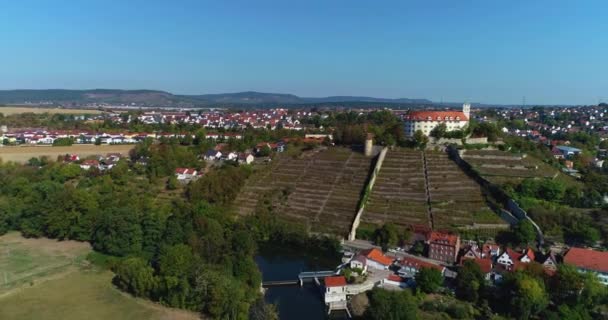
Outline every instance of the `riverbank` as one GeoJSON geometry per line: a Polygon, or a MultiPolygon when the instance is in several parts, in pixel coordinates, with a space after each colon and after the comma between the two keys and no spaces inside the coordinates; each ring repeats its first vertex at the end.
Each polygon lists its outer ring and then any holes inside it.
{"type": "MultiPolygon", "coordinates": [[[[287,246],[263,245],[255,259],[262,274],[263,281],[273,281],[297,279],[299,273],[305,271],[332,270],[341,263],[339,256],[331,252],[323,251],[304,250],[287,246]]],[[[280,319],[301,320],[319,320],[327,318],[326,308],[320,288],[313,283],[307,283],[300,287],[299,285],[270,287],[266,289],[264,298],[267,303],[276,304],[280,319]]],[[[331,319],[344,319],[343,314],[333,313],[331,319]]]]}

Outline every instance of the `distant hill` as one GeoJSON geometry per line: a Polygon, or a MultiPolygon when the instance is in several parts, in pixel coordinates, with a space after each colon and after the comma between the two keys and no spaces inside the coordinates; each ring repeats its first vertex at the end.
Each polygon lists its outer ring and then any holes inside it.
{"type": "Polygon", "coordinates": [[[18,104],[29,103],[33,104],[44,103],[81,105],[89,103],[132,104],[147,106],[169,106],[190,107],[224,105],[295,105],[299,104],[348,103],[360,102],[371,103],[420,104],[432,104],[431,100],[421,99],[410,99],[404,98],[396,99],[350,96],[334,96],[318,98],[311,98],[301,97],[291,94],[265,93],[251,91],[234,93],[191,95],[175,95],[169,92],[153,90],[127,90],[105,89],[81,90],[69,90],[57,89],[35,90],[25,89],[21,90],[0,90],[0,104],[18,104]]]}

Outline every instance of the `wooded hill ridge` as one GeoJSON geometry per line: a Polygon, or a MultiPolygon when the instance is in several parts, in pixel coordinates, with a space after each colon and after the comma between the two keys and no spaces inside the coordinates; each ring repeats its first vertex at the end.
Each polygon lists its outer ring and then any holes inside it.
{"type": "Polygon", "coordinates": [[[189,107],[223,105],[274,105],[281,104],[286,105],[332,103],[353,103],[357,102],[391,104],[432,104],[431,100],[401,98],[395,99],[379,98],[360,96],[334,96],[315,98],[300,97],[292,94],[266,93],[250,91],[233,93],[207,94],[197,95],[179,95],[157,90],[130,90],[108,89],[75,90],[57,89],[46,89],[42,90],[30,89],[20,89],[16,90],[0,90],[0,104],[43,103],[53,103],[60,104],[71,103],[75,104],[96,103],[110,103],[131,104],[155,106],[172,106],[189,107]]]}

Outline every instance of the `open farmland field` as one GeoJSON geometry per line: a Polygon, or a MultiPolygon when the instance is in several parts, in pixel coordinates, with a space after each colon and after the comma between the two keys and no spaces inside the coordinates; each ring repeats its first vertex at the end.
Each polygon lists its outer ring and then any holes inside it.
{"type": "Polygon", "coordinates": [[[0,147],[0,159],[5,162],[11,162],[24,163],[33,157],[47,156],[50,160],[54,160],[59,156],[67,154],[77,154],[82,158],[87,156],[96,155],[104,155],[108,153],[116,153],[127,154],[135,145],[75,145],[71,146],[59,146],[55,147],[51,146],[22,146],[0,147]]]}
{"type": "Polygon", "coordinates": [[[505,222],[493,211],[488,207],[481,186],[475,181],[465,174],[459,166],[449,158],[447,153],[441,152],[430,152],[425,152],[427,171],[428,175],[427,180],[429,191],[433,224],[434,229],[438,229],[471,225],[475,223],[480,224],[505,224],[505,222]]]}
{"type": "Polygon", "coordinates": [[[380,225],[389,222],[404,226],[409,225],[416,225],[430,227],[431,223],[429,218],[424,169],[423,152],[415,150],[396,149],[388,151],[362,216],[362,222],[367,224],[380,225]]]}
{"type": "Polygon", "coordinates": [[[235,201],[235,205],[241,215],[252,214],[262,198],[271,195],[278,199],[274,200],[275,210],[284,220],[291,221],[305,225],[313,232],[337,234],[343,236],[349,232],[351,224],[356,213],[360,197],[368,177],[372,160],[361,154],[345,148],[330,148],[323,151],[305,154],[298,158],[288,157],[283,155],[274,161],[270,168],[258,172],[250,177],[235,201]]]}
{"type": "Polygon", "coordinates": [[[198,315],[184,311],[165,308],[147,301],[136,299],[115,289],[111,284],[112,272],[97,270],[86,263],[85,257],[91,250],[87,243],[71,241],[58,241],[47,239],[25,239],[17,233],[10,233],[0,237],[0,319],[12,320],[29,319],[88,319],[92,320],[113,319],[198,319],[198,315]]]}
{"type": "Polygon", "coordinates": [[[32,113],[41,114],[45,113],[54,114],[66,114],[70,115],[93,114],[101,114],[102,112],[98,110],[92,109],[76,109],[54,108],[42,108],[34,107],[12,106],[0,106],[0,113],[5,115],[9,115],[27,113],[32,113]]]}

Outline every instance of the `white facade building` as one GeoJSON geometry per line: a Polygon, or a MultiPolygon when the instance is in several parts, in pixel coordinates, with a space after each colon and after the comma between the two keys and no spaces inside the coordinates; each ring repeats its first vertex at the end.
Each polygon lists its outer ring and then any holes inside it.
{"type": "Polygon", "coordinates": [[[428,136],[435,127],[442,123],[446,124],[447,131],[461,130],[468,125],[470,114],[470,104],[466,102],[463,106],[462,111],[413,111],[404,117],[405,122],[404,127],[406,136],[412,137],[416,131],[421,130],[424,135],[428,136]]]}
{"type": "Polygon", "coordinates": [[[325,291],[324,298],[325,302],[331,309],[333,304],[339,305],[346,304],[347,298],[346,288],[347,284],[346,280],[344,276],[333,276],[324,278],[325,287],[325,291]]]}

